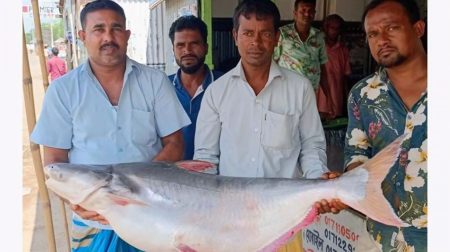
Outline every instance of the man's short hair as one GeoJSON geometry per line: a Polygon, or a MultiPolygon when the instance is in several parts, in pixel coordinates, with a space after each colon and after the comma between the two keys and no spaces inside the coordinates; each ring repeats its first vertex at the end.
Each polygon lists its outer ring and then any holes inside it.
{"type": "Polygon", "coordinates": [[[403,7],[407,14],[411,23],[411,24],[415,24],[416,22],[420,20],[420,11],[416,1],[414,0],[372,0],[365,8],[362,18],[362,23],[364,26],[365,19],[369,11],[374,9],[384,2],[394,2],[398,3],[403,7]]]}
{"type": "Polygon", "coordinates": [[[203,41],[206,45],[207,41],[207,27],[205,23],[199,18],[195,16],[191,15],[187,15],[189,16],[182,16],[173,22],[170,28],[169,33],[169,37],[173,46],[174,40],[175,32],[179,32],[185,30],[185,29],[192,30],[198,30],[203,38],[203,41]]]}
{"type": "Polygon", "coordinates": [[[111,10],[115,12],[124,18],[124,22],[126,19],[125,14],[123,9],[120,5],[115,2],[111,0],[98,0],[90,2],[89,3],[85,5],[80,14],[80,19],[83,31],[85,28],[86,22],[86,18],[87,14],[93,12],[101,10],[111,10]]]}
{"type": "Polygon", "coordinates": [[[54,47],[51,49],[52,54],[55,56],[56,56],[60,53],[59,52],[58,48],[54,47]]]}
{"type": "Polygon", "coordinates": [[[255,13],[257,20],[263,20],[272,17],[275,31],[277,31],[280,26],[280,13],[276,5],[270,0],[243,0],[235,9],[233,17],[233,28],[238,31],[239,25],[239,18],[241,15],[248,19],[251,17],[249,16],[255,13]]]}
{"type": "Polygon", "coordinates": [[[300,3],[311,4],[315,6],[316,6],[316,0],[296,0],[294,6],[295,11],[300,3]]]}
{"type": "Polygon", "coordinates": [[[337,21],[339,23],[341,30],[343,30],[345,23],[344,19],[340,16],[337,14],[332,14],[327,16],[326,16],[323,22],[323,24],[324,28],[326,24],[331,21],[337,21]]]}

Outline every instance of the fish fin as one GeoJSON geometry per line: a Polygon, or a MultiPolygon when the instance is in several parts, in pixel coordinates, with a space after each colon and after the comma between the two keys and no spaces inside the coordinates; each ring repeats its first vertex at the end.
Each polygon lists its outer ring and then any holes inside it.
{"type": "Polygon", "coordinates": [[[145,205],[149,205],[147,203],[137,200],[128,198],[126,197],[120,196],[113,194],[109,194],[108,197],[115,203],[122,206],[125,206],[129,204],[145,205]]]}
{"type": "Polygon", "coordinates": [[[268,252],[275,251],[279,248],[284,245],[297,233],[302,229],[310,224],[314,222],[315,219],[318,214],[318,212],[317,208],[313,206],[308,212],[301,222],[293,227],[277,239],[269,244],[259,251],[260,252],[268,252]]]}
{"type": "Polygon", "coordinates": [[[406,136],[407,135],[402,135],[375,155],[375,156],[358,167],[350,171],[343,174],[342,177],[354,177],[352,181],[348,181],[341,185],[339,190],[343,190],[342,187],[349,187],[349,182],[355,188],[360,188],[359,192],[363,191],[364,193],[362,199],[354,200],[351,199],[347,201],[343,198],[344,203],[361,212],[370,218],[387,225],[402,227],[411,226],[404,222],[398,217],[390,204],[384,196],[381,186],[382,181],[384,180],[390,169],[396,162],[401,150],[401,145],[406,136]],[[366,179],[362,179],[360,178],[363,173],[366,179]],[[355,179],[358,175],[359,179],[355,179]]]}
{"type": "Polygon", "coordinates": [[[182,169],[189,171],[199,172],[213,174],[217,174],[217,166],[214,164],[206,161],[194,160],[184,160],[175,163],[176,166],[182,169]]]}

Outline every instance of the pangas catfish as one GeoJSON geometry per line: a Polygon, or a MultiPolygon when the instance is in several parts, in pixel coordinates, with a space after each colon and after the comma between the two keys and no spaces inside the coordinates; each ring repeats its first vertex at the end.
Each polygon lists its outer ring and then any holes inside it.
{"type": "Polygon", "coordinates": [[[380,184],[397,158],[402,140],[397,139],[369,161],[333,180],[274,179],[264,178],[240,178],[219,176],[183,170],[172,164],[158,163],[135,163],[104,166],[93,166],[69,164],[53,164],[46,167],[47,186],[57,194],[74,204],[78,204],[87,209],[96,211],[104,216],[119,236],[133,246],[146,251],[272,251],[286,243],[291,236],[312,222],[317,213],[314,204],[317,200],[338,198],[343,202],[373,219],[386,224],[396,226],[408,226],[397,217],[390,205],[383,196],[380,184]]]}

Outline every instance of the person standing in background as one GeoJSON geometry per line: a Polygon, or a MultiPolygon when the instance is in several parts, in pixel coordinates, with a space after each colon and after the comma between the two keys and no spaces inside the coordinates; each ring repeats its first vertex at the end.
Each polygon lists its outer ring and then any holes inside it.
{"type": "Polygon", "coordinates": [[[351,72],[349,56],[349,50],[340,39],[345,22],[342,17],[336,14],[333,14],[326,17],[323,23],[323,29],[325,34],[325,38],[328,60],[325,64],[325,68],[327,73],[327,78],[329,91],[329,95],[327,97],[322,90],[319,90],[317,98],[318,108],[322,115],[326,119],[333,119],[339,117],[346,116],[345,104],[348,92],[348,79],[351,72]]]}
{"type": "Polygon", "coordinates": [[[317,96],[318,89],[321,85],[326,95],[328,94],[327,82],[327,78],[324,64],[327,62],[328,58],[326,52],[325,42],[323,33],[312,26],[316,11],[316,0],[295,0],[293,15],[295,21],[280,28],[280,34],[278,42],[273,55],[273,59],[281,66],[299,73],[309,79],[314,90],[317,96]]]}
{"type": "Polygon", "coordinates": [[[179,100],[192,123],[182,129],[185,147],[184,152],[184,160],[189,160],[193,158],[194,152],[194,143],[197,117],[199,112],[202,99],[205,91],[210,84],[223,74],[217,71],[211,70],[204,62],[208,52],[207,35],[207,26],[202,20],[194,16],[182,16],[172,23],[169,32],[169,36],[171,40],[176,63],[180,67],[176,74],[168,76],[174,86],[179,100]]]}
{"type": "Polygon", "coordinates": [[[51,82],[52,82],[63,75],[66,74],[67,70],[66,68],[66,64],[64,60],[58,57],[59,52],[58,48],[54,47],[51,50],[52,56],[47,62],[47,70],[50,76],[50,78],[51,82]]]}

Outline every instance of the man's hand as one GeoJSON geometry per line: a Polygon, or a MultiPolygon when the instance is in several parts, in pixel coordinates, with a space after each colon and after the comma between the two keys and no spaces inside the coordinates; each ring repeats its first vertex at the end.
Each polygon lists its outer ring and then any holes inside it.
{"type": "MultiPolygon", "coordinates": [[[[341,210],[347,208],[348,206],[343,203],[338,199],[333,199],[330,201],[328,201],[324,199],[320,200],[322,201],[318,201],[314,204],[320,214],[331,212],[335,214],[339,213],[341,210]]],[[[326,172],[320,177],[323,179],[333,179],[338,177],[342,174],[338,172],[326,172]]]]}
{"type": "Polygon", "coordinates": [[[101,215],[94,211],[89,211],[78,205],[76,205],[70,204],[71,209],[82,218],[87,220],[96,221],[104,225],[109,225],[109,222],[101,215]]]}

